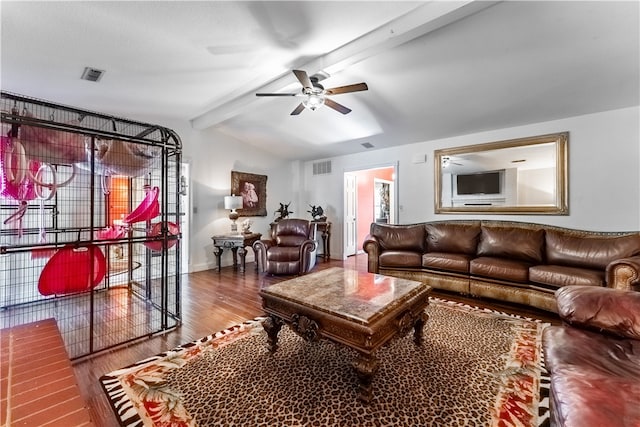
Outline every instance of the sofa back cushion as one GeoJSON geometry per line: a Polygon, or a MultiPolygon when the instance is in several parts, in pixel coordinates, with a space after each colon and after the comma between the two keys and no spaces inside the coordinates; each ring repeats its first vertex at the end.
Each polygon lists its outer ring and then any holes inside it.
{"type": "Polygon", "coordinates": [[[475,225],[466,224],[444,223],[427,223],[425,226],[426,230],[427,248],[428,252],[458,253],[465,254],[475,254],[481,230],[479,223],[475,225]]]}
{"type": "Polygon", "coordinates": [[[395,250],[414,251],[422,253],[424,251],[425,233],[425,229],[423,224],[404,225],[395,225],[372,223],[370,229],[370,234],[378,239],[382,250],[395,250]]]}
{"type": "Polygon", "coordinates": [[[508,227],[494,227],[482,226],[480,240],[477,252],[478,256],[499,257],[510,258],[523,261],[537,263],[541,262],[543,258],[544,240],[544,229],[508,227]]]}
{"type": "Polygon", "coordinates": [[[589,236],[575,236],[561,231],[549,230],[546,234],[546,255],[548,264],[562,265],[598,269],[605,269],[608,264],[617,259],[633,256],[640,254],[640,234],[624,236],[605,237],[589,236]]]}

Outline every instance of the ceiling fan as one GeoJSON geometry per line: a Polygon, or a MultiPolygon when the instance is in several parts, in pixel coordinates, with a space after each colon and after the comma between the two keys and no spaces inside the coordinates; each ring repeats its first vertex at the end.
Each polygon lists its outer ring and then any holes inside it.
{"type": "Polygon", "coordinates": [[[327,96],[353,92],[368,90],[367,83],[360,83],[326,89],[319,83],[319,77],[316,75],[309,77],[305,70],[293,70],[293,72],[302,85],[302,91],[299,93],[256,93],[256,96],[304,96],[303,100],[291,113],[291,115],[298,115],[306,108],[315,110],[322,105],[326,105],[331,108],[343,114],[349,114],[352,110],[332,100],[327,96]]]}

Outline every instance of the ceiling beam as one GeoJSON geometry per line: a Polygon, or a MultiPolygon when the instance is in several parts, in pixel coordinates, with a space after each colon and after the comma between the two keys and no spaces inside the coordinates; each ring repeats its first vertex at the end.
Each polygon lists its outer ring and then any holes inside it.
{"type": "MultiPolygon", "coordinates": [[[[436,30],[487,8],[499,2],[495,1],[432,1],[422,5],[402,16],[385,24],[374,30],[322,56],[316,58],[297,68],[306,70],[311,74],[321,70],[334,74],[356,63],[436,30]]],[[[259,100],[255,95],[256,92],[276,92],[293,82],[289,71],[268,83],[251,89],[213,108],[191,120],[191,125],[194,129],[202,130],[220,123],[245,111],[247,106],[259,100]]]]}

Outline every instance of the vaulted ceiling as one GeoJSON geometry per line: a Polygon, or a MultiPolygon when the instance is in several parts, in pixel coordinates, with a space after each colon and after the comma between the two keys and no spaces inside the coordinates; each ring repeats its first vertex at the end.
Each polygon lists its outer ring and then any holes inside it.
{"type": "Polygon", "coordinates": [[[352,1],[240,2],[214,1],[121,1],[17,2],[0,1],[1,25],[1,89],[95,111],[142,120],[187,119],[196,130],[211,128],[286,158],[306,160],[364,151],[363,143],[370,143],[373,149],[640,105],[640,3],[636,1],[550,1],[458,2],[352,1]],[[324,106],[315,111],[306,110],[296,117],[289,114],[301,102],[299,97],[256,97],[255,92],[297,92],[302,88],[291,69],[330,74],[322,83],[327,88],[366,81],[370,90],[331,97],[354,111],[345,115],[324,106]],[[79,79],[85,66],[107,71],[98,83],[79,79]]]}

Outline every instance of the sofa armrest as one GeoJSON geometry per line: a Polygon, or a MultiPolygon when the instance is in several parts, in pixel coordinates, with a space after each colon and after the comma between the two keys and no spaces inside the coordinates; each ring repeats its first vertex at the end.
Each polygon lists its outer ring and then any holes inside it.
{"type": "Polygon", "coordinates": [[[640,256],[634,256],[613,261],[607,265],[606,270],[607,286],[611,288],[627,290],[640,290],[640,256]]]}
{"type": "Polygon", "coordinates": [[[381,247],[379,242],[377,238],[369,234],[365,238],[363,245],[363,249],[368,255],[368,272],[378,274],[379,272],[379,258],[381,251],[381,247]]]}
{"type": "Polygon", "coordinates": [[[566,322],[574,326],[605,332],[625,338],[640,340],[640,292],[592,286],[567,286],[557,290],[555,294],[559,316],[566,322]]]}

